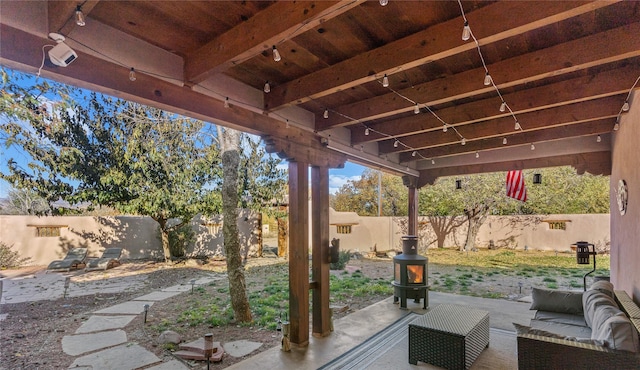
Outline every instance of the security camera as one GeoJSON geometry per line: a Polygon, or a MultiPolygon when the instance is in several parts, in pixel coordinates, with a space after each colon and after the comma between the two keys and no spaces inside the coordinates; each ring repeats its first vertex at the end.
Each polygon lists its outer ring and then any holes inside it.
{"type": "Polygon", "coordinates": [[[77,58],[77,53],[64,43],[65,38],[61,35],[56,33],[50,33],[49,37],[56,41],[57,45],[52,48],[48,53],[50,59],[53,64],[64,67],[68,66],[72,62],[77,58]]]}

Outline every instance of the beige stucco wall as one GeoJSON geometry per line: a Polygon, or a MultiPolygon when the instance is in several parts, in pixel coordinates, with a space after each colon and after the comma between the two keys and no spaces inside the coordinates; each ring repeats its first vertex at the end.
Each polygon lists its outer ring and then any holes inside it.
{"type": "MultiPolygon", "coordinates": [[[[69,216],[49,217],[0,215],[0,240],[24,257],[30,258],[29,265],[47,265],[52,261],[64,257],[68,249],[76,247],[85,247],[89,249],[88,257],[98,257],[106,247],[123,247],[123,259],[158,259],[163,257],[158,225],[152,218],[133,216],[99,217],[83,216],[69,216]],[[62,225],[59,237],[36,237],[36,226],[57,226],[62,225]]],[[[204,256],[223,255],[223,239],[221,226],[216,234],[211,234],[205,224],[210,223],[222,224],[221,216],[206,220],[199,216],[192,220],[191,225],[196,234],[196,242],[186,251],[188,256],[204,256]]],[[[241,234],[241,244],[243,251],[249,248],[249,254],[257,249],[258,234],[249,230],[257,229],[257,219],[244,210],[239,216],[238,224],[241,234]]]]}
{"type": "Polygon", "coordinates": [[[631,110],[621,116],[620,129],[613,134],[612,150],[611,199],[611,246],[612,252],[611,265],[612,281],[618,289],[624,290],[630,294],[636,302],[640,302],[640,150],[639,146],[640,136],[640,100],[636,91],[630,102],[631,110]],[[626,181],[628,189],[628,207],[625,215],[620,215],[616,199],[618,183],[622,178],[626,181]]]}
{"type": "MultiPolygon", "coordinates": [[[[608,214],[599,214],[577,215],[518,216],[489,216],[478,232],[475,246],[484,248],[489,246],[491,239],[496,247],[523,249],[526,247],[532,250],[549,250],[568,251],[575,242],[584,240],[596,244],[599,249],[608,247],[610,239],[608,214]],[[566,221],[566,230],[550,230],[548,220],[566,221]]],[[[379,217],[361,217],[354,213],[330,211],[330,238],[339,238],[341,249],[365,253],[371,251],[375,245],[378,251],[401,249],[401,237],[406,232],[402,221],[406,222],[406,218],[379,217]],[[337,234],[337,224],[353,224],[351,234],[337,234]]],[[[420,217],[420,249],[437,247],[435,235],[427,217],[420,217]]],[[[464,223],[445,239],[444,247],[457,247],[464,245],[467,226],[464,223]]]]}

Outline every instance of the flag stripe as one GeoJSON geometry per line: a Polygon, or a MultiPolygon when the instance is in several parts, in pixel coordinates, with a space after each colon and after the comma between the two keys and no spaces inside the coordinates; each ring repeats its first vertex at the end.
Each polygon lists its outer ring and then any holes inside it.
{"type": "Polygon", "coordinates": [[[523,174],[521,170],[516,170],[507,172],[506,185],[506,195],[508,196],[524,202],[527,200],[527,195],[524,180],[523,174]]]}

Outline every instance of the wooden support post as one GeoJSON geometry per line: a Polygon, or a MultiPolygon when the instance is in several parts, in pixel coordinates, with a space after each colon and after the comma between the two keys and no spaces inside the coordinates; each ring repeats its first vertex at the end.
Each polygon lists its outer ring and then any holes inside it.
{"type": "Polygon", "coordinates": [[[312,183],[312,202],[311,219],[313,220],[312,227],[312,277],[313,281],[312,302],[312,334],[317,337],[322,337],[330,334],[330,315],[329,276],[330,268],[328,260],[329,236],[329,176],[327,167],[312,167],[311,173],[312,183]]]}
{"type": "Polygon", "coordinates": [[[289,284],[290,340],[292,344],[299,346],[306,346],[309,342],[309,225],[308,187],[309,183],[308,174],[308,167],[306,163],[291,161],[289,165],[289,284]]]}

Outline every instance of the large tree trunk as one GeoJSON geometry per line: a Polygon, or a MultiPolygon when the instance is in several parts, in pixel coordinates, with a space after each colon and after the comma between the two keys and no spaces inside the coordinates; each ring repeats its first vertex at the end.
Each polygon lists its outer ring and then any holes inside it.
{"type": "Polygon", "coordinates": [[[464,247],[464,250],[468,251],[473,249],[475,246],[475,242],[477,234],[479,229],[487,218],[488,207],[480,207],[482,208],[465,211],[467,217],[469,226],[468,225],[467,235],[464,247]]]}
{"type": "Polygon", "coordinates": [[[169,237],[168,232],[166,228],[167,222],[167,220],[163,219],[156,219],[160,227],[161,239],[162,246],[165,262],[169,262],[171,259],[171,254],[169,244],[169,237]]]}
{"type": "Polygon", "coordinates": [[[221,143],[223,172],[222,196],[223,204],[223,228],[224,244],[232,308],[237,322],[252,322],[252,317],[246,291],[246,286],[241,254],[237,222],[238,212],[238,170],[240,161],[239,148],[239,132],[231,129],[223,129],[218,126],[219,139],[221,143]]]}

